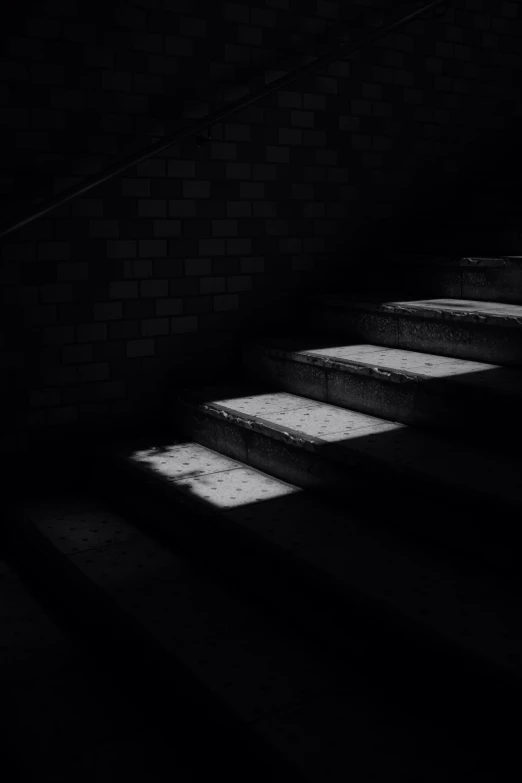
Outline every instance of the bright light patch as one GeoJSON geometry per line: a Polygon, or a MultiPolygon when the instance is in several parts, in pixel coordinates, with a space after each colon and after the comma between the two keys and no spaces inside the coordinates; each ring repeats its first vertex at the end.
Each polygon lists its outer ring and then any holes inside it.
{"type": "Polygon", "coordinates": [[[235,412],[263,417],[268,413],[279,411],[291,410],[299,408],[307,407],[313,404],[313,401],[294,394],[283,392],[262,394],[250,396],[213,400],[212,403],[217,404],[235,412]]]}
{"type": "Polygon", "coordinates": [[[188,479],[183,479],[177,482],[177,486],[220,509],[229,509],[275,499],[298,493],[302,491],[298,488],[272,477],[250,468],[241,468],[233,471],[209,474],[188,479]]]}
{"type": "Polygon", "coordinates": [[[189,442],[157,447],[133,452],[129,457],[131,461],[146,467],[162,477],[172,481],[176,481],[187,477],[232,470],[242,467],[241,463],[198,444],[189,442]]]}

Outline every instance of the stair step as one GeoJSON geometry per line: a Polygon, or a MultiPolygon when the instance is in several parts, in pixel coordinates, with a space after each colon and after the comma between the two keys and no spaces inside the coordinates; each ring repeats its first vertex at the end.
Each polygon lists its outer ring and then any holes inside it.
{"type": "Polygon", "coordinates": [[[365,281],[366,286],[374,285],[375,278],[379,280],[384,291],[400,290],[400,295],[428,296],[518,304],[522,303],[522,257],[490,257],[436,258],[432,256],[421,257],[413,253],[410,258],[406,256],[390,259],[391,263],[381,264],[376,272],[375,265],[365,281]]]}
{"type": "Polygon", "coordinates": [[[354,507],[370,503],[388,517],[395,504],[401,509],[398,522],[431,539],[476,556],[497,567],[515,570],[517,561],[513,548],[518,532],[506,523],[522,506],[519,488],[520,460],[476,446],[470,446],[431,432],[413,429],[406,425],[289,393],[268,391],[257,385],[232,387],[205,388],[180,395],[173,405],[172,422],[181,434],[240,461],[302,487],[337,496],[354,507]],[[498,515],[505,520],[502,536],[498,535],[498,515]],[[496,536],[491,535],[491,519],[496,519],[496,536]],[[380,488],[379,498],[373,492],[377,481],[380,488]],[[419,528],[419,512],[423,517],[423,526],[419,528]],[[405,508],[404,497],[410,500],[405,508]]]}
{"type": "Polygon", "coordinates": [[[280,780],[343,781],[352,773],[359,780],[438,780],[455,757],[463,772],[469,761],[458,747],[456,738],[450,738],[421,715],[407,716],[399,704],[389,704],[351,663],[348,655],[340,664],[312,646],[287,624],[283,628],[246,600],[224,588],[214,576],[146,534],[87,495],[25,505],[18,515],[16,533],[27,547],[38,549],[47,569],[63,582],[64,590],[89,595],[96,604],[114,607],[114,624],[131,628],[130,645],[153,651],[154,668],[165,679],[166,707],[170,700],[168,682],[182,682],[198,697],[202,716],[210,711],[226,728],[228,753],[239,754],[244,742],[253,749],[249,762],[247,779],[265,780],[267,774],[280,780]],[[268,757],[273,767],[268,773],[259,763],[268,757]]]}
{"type": "Polygon", "coordinates": [[[522,366],[522,306],[508,303],[454,299],[397,300],[383,296],[364,299],[332,294],[319,297],[311,314],[309,327],[317,332],[333,334],[337,337],[356,337],[361,341],[383,346],[430,353],[507,366],[522,366]]]}
{"type": "MultiPolygon", "coordinates": [[[[191,531],[196,544],[205,536],[209,524],[217,530],[216,539],[210,546],[211,556],[227,559],[221,567],[234,569],[248,557],[248,566],[241,577],[257,583],[257,591],[301,617],[323,634],[332,616],[334,625],[325,631],[349,648],[353,645],[353,621],[348,620],[359,603],[374,623],[370,635],[388,637],[388,656],[396,643],[402,656],[413,653],[403,652],[400,632],[430,641],[424,654],[437,655],[439,667],[444,659],[437,648],[440,643],[447,650],[465,652],[468,673],[472,659],[522,685],[522,642],[519,638],[520,601],[473,569],[453,565],[402,541],[360,514],[311,495],[293,485],[194,442],[163,438],[140,443],[129,443],[112,448],[109,475],[116,464],[132,484],[146,486],[150,498],[161,499],[164,509],[153,516],[163,534],[173,533],[172,522],[173,510],[182,506],[192,508],[191,531]],[[283,571],[292,589],[282,589],[279,583],[278,571],[283,571]],[[252,564],[258,561],[266,563],[263,580],[252,564]],[[393,638],[389,638],[391,626],[395,626],[393,638]]],[[[416,662],[404,660],[404,664],[413,672],[416,662]]],[[[414,654],[419,657],[419,643],[414,654]]]]}
{"type": "Polygon", "coordinates": [[[242,352],[244,368],[254,380],[276,385],[279,389],[320,401],[412,425],[420,425],[447,429],[456,432],[461,431],[478,440],[487,440],[515,450],[519,448],[516,436],[521,426],[519,399],[522,392],[522,372],[518,369],[400,349],[364,344],[351,345],[327,338],[274,338],[244,343],[242,352]],[[505,433],[509,431],[512,437],[508,440],[505,433]]]}

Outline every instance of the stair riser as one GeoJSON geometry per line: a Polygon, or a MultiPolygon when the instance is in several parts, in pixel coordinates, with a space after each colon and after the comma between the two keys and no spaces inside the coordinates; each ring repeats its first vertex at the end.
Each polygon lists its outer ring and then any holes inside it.
{"type": "MultiPolygon", "coordinates": [[[[353,510],[368,511],[369,501],[377,515],[385,519],[392,517],[389,524],[393,527],[401,527],[418,537],[440,543],[466,555],[471,555],[497,568],[514,569],[519,561],[512,543],[507,536],[491,536],[491,529],[481,529],[478,521],[480,513],[495,519],[499,512],[495,497],[487,495],[487,487],[482,497],[462,497],[462,491],[441,483],[390,471],[389,467],[355,454],[338,455],[330,444],[313,448],[299,447],[282,438],[248,428],[180,402],[173,409],[172,422],[177,431],[201,444],[302,488],[337,497],[353,510]],[[424,524],[419,529],[419,516],[424,524]]],[[[519,511],[506,506],[501,512],[507,520],[519,511]]]]}
{"type": "Polygon", "coordinates": [[[471,268],[451,269],[439,267],[416,266],[412,265],[395,267],[392,273],[379,274],[378,278],[383,289],[391,290],[400,290],[402,295],[413,294],[418,297],[433,298],[458,298],[482,301],[492,301],[516,304],[522,303],[522,267],[497,268],[471,268]]]}
{"type": "Polygon", "coordinates": [[[275,385],[283,391],[383,418],[411,425],[428,427],[475,436],[479,434],[481,440],[509,449],[516,439],[514,434],[521,431],[522,421],[517,400],[489,392],[434,380],[396,382],[374,376],[331,367],[327,368],[304,362],[272,356],[247,348],[243,354],[243,367],[254,380],[275,385]],[[506,426],[511,434],[510,442],[506,443],[506,426]]]}
{"type": "Polygon", "coordinates": [[[358,311],[323,307],[312,312],[308,327],[313,331],[330,333],[340,337],[349,337],[373,344],[477,361],[508,366],[522,366],[522,334],[518,328],[475,324],[462,322],[458,323],[447,320],[425,319],[400,314],[358,311]]]}
{"type": "MultiPolygon", "coordinates": [[[[182,535],[186,547],[215,567],[217,563],[225,574],[290,618],[298,621],[314,633],[345,649],[350,656],[362,654],[365,666],[388,684],[391,676],[400,688],[402,697],[417,698],[413,692],[409,695],[414,680],[427,668],[438,672],[430,684],[437,692],[430,691],[430,700],[445,699],[443,692],[455,678],[459,680],[459,688],[468,687],[475,691],[474,677],[481,676],[483,698],[490,683],[495,692],[499,685],[514,688],[511,677],[505,680],[499,669],[471,659],[446,641],[379,604],[357,591],[346,593],[298,560],[291,550],[285,551],[268,544],[261,536],[246,536],[243,526],[217,512],[209,513],[196,499],[189,500],[171,484],[167,485],[159,479],[145,480],[142,471],[112,463],[99,477],[103,483],[109,474],[117,483],[107,487],[108,494],[113,495],[114,486],[118,488],[118,502],[128,514],[141,516],[146,526],[152,525],[160,534],[178,545],[179,524],[187,526],[182,535]],[[173,513],[181,504],[184,514],[176,517],[176,526],[172,525],[173,513]],[[386,659],[382,659],[383,644],[387,648],[386,659]]],[[[370,571],[373,563],[367,562],[366,567],[370,571]]]]}

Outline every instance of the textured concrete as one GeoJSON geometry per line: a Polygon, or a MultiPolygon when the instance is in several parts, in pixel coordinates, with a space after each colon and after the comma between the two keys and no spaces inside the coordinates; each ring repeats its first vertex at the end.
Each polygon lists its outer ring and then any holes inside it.
{"type": "MultiPolygon", "coordinates": [[[[330,780],[343,781],[354,766],[365,771],[368,779],[381,778],[402,780],[422,774],[424,780],[437,781],[457,751],[456,745],[418,715],[414,718],[401,715],[383,701],[356,669],[352,671],[347,655],[342,663],[312,648],[297,632],[274,623],[242,597],[233,594],[195,564],[192,572],[185,557],[181,576],[176,555],[143,534],[136,537],[131,526],[126,544],[108,544],[74,555],[55,549],[55,565],[66,562],[68,568],[79,568],[97,590],[102,590],[108,602],[115,601],[123,615],[129,616],[151,642],[160,647],[173,667],[182,666],[188,677],[201,684],[210,701],[236,717],[252,737],[259,737],[303,779],[316,781],[316,769],[309,766],[308,755],[298,749],[313,743],[314,751],[325,763],[332,753],[333,725],[344,743],[338,749],[330,780]],[[85,569],[87,555],[95,561],[97,553],[111,551],[117,545],[118,559],[106,558],[107,579],[97,567],[85,569]],[[159,558],[146,574],[139,569],[139,559],[144,564],[153,551],[159,558]],[[368,755],[368,750],[377,742],[383,753],[368,755]],[[426,752],[435,760],[426,774],[426,752]],[[128,555],[127,567],[122,568],[122,556],[128,555]],[[335,719],[326,721],[325,714],[335,719]]],[[[32,525],[51,546],[47,533],[50,517],[59,526],[70,551],[73,544],[78,503],[73,504],[71,520],[61,502],[54,516],[48,507],[42,519],[37,506],[25,506],[25,525],[32,525]]],[[[266,486],[279,484],[265,477],[266,486]]],[[[99,518],[105,516],[105,509],[98,508],[99,518]]],[[[120,525],[123,531],[127,523],[122,519],[120,525]]]]}
{"type": "Polygon", "coordinates": [[[505,432],[507,426],[512,431],[521,425],[519,396],[522,391],[522,372],[514,368],[412,351],[367,345],[329,345],[326,337],[321,348],[319,340],[310,340],[316,345],[310,349],[302,348],[302,340],[278,342],[273,340],[245,344],[243,348],[243,366],[251,377],[263,383],[269,382],[295,394],[410,424],[418,424],[478,434],[497,443],[506,445],[505,432]]]}
{"type": "Polygon", "coordinates": [[[339,295],[330,295],[321,298],[320,303],[313,311],[309,322],[309,329],[334,335],[338,338],[348,336],[368,343],[498,364],[516,366],[522,365],[522,307],[517,305],[467,300],[440,299],[411,301],[373,300],[359,300],[339,295]]]}
{"type": "MultiPolygon", "coordinates": [[[[400,503],[406,492],[415,502],[435,502],[434,508],[423,510],[430,518],[421,529],[428,539],[451,540],[451,545],[498,566],[513,568],[515,561],[512,547],[518,535],[516,530],[508,531],[507,520],[521,509],[518,479],[521,467],[519,457],[490,451],[485,445],[466,443],[358,412],[319,402],[292,410],[274,412],[261,417],[236,411],[232,400],[218,403],[192,403],[187,399],[176,404],[173,421],[190,437],[191,422],[197,421],[197,440],[233,457],[236,443],[241,439],[243,456],[241,461],[302,487],[345,498],[349,492],[360,507],[377,482],[383,482],[382,495],[376,499],[379,508],[387,499],[390,504],[400,503]],[[505,535],[492,540],[488,531],[490,515],[495,507],[503,510],[505,535]],[[447,513],[437,506],[444,500],[450,504],[447,513]]],[[[401,512],[401,523],[417,526],[414,505],[401,512]]],[[[236,396],[242,400],[241,388],[236,396]]]]}

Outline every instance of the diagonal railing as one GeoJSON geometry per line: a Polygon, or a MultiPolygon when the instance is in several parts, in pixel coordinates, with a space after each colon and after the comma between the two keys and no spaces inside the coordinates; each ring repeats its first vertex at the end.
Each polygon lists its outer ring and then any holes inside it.
{"type": "Polygon", "coordinates": [[[102,172],[86,178],[80,183],[64,191],[45,200],[43,204],[13,222],[9,223],[0,230],[0,237],[6,236],[45,215],[62,205],[84,194],[142,162],[163,152],[183,140],[195,136],[268,96],[305,77],[319,72],[332,63],[339,61],[364,48],[438,7],[448,4],[448,0],[434,0],[414,11],[365,36],[357,42],[341,41],[326,53],[299,67],[287,74],[212,113],[203,119],[193,121],[185,127],[167,137],[149,145],[140,153],[134,153],[109,166],[102,172]]]}

